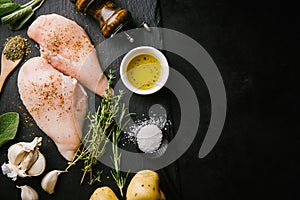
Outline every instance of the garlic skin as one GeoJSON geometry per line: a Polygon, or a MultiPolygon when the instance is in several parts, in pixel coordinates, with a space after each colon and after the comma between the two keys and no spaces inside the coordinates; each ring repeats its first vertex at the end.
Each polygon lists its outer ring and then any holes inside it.
{"type": "Polygon", "coordinates": [[[18,176],[21,177],[26,178],[24,177],[29,177],[32,175],[28,175],[25,170],[22,170],[18,168],[19,167],[10,163],[5,163],[1,166],[3,174],[6,175],[8,176],[6,177],[12,178],[13,181],[16,181],[18,176]]]}
{"type": "Polygon", "coordinates": [[[34,189],[27,185],[22,185],[24,186],[16,186],[16,187],[21,189],[21,199],[24,200],[38,200],[39,198],[38,194],[34,189]]]}
{"type": "Polygon", "coordinates": [[[62,173],[66,171],[57,170],[53,170],[49,172],[43,177],[43,178],[41,182],[41,186],[44,190],[45,191],[50,194],[54,193],[54,191],[58,178],[58,176],[62,173]]]}
{"type": "Polygon", "coordinates": [[[1,166],[3,174],[6,175],[8,176],[6,177],[12,178],[13,182],[14,181],[16,180],[19,173],[19,170],[17,166],[13,165],[10,163],[7,164],[5,163],[1,166]]]}

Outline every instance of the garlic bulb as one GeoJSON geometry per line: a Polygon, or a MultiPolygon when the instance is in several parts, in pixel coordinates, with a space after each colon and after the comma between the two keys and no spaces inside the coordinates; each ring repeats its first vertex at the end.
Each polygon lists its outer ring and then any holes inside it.
{"type": "Polygon", "coordinates": [[[50,194],[54,193],[54,191],[58,178],[58,177],[62,172],[66,172],[65,171],[57,170],[53,170],[49,172],[43,177],[43,178],[41,182],[41,185],[44,190],[45,191],[50,194]]]}
{"type": "Polygon", "coordinates": [[[21,199],[24,200],[37,200],[39,199],[38,194],[34,189],[29,186],[25,185],[23,186],[16,186],[16,187],[21,189],[21,199]]]}
{"type": "Polygon", "coordinates": [[[8,158],[9,162],[2,165],[2,170],[3,174],[15,181],[17,178],[17,176],[24,177],[37,176],[41,174],[45,169],[46,162],[45,158],[39,150],[39,146],[41,146],[42,138],[40,137],[35,137],[33,141],[31,142],[20,142],[11,146],[8,150],[8,158]]]}
{"type": "Polygon", "coordinates": [[[15,165],[19,165],[22,160],[26,157],[29,152],[34,150],[36,147],[41,146],[42,142],[42,137],[35,137],[33,141],[31,142],[20,142],[13,145],[8,149],[8,159],[10,162],[11,163],[15,165]]]}

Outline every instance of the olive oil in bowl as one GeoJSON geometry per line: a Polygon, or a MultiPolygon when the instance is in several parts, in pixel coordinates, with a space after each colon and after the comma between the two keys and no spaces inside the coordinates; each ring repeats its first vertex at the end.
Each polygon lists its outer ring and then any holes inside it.
{"type": "Polygon", "coordinates": [[[154,87],[157,83],[161,75],[161,65],[159,61],[154,56],[147,54],[143,54],[135,57],[130,61],[126,69],[127,77],[130,83],[135,87],[139,89],[146,90],[154,87]]]}
{"type": "Polygon", "coordinates": [[[120,67],[120,73],[121,79],[124,85],[131,91],[137,94],[143,95],[147,95],[155,93],[163,87],[167,81],[169,74],[169,66],[166,57],[158,49],[148,46],[141,46],[135,48],[131,50],[126,54],[122,60],[120,67]]]}

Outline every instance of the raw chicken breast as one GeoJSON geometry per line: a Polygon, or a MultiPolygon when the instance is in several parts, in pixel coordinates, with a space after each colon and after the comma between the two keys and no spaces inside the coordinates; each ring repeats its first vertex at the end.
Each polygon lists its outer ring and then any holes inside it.
{"type": "Polygon", "coordinates": [[[37,18],[31,25],[28,30],[28,36],[38,43],[40,47],[41,56],[43,57],[55,68],[66,75],[72,76],[92,91],[101,96],[105,96],[105,89],[107,89],[107,79],[103,73],[98,61],[96,51],[85,31],[75,22],[57,14],[50,14],[48,15],[43,15],[37,18]]]}
{"type": "Polygon", "coordinates": [[[63,157],[70,161],[72,158],[80,143],[83,125],[88,105],[87,95],[83,87],[78,83],[76,79],[64,75],[52,67],[44,58],[39,57],[35,57],[28,60],[21,68],[18,77],[18,86],[21,99],[26,108],[32,116],[39,128],[44,132],[54,141],[63,157]]]}

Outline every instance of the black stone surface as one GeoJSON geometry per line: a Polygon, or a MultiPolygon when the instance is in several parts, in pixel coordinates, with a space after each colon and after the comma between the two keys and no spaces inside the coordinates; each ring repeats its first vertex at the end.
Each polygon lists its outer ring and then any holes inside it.
{"type": "MultiPolygon", "coordinates": [[[[170,65],[188,77],[196,92],[201,109],[201,119],[199,132],[191,146],[177,162],[166,169],[159,172],[162,178],[162,187],[166,193],[168,199],[184,199],[188,200],[209,199],[213,200],[226,199],[299,199],[298,185],[300,164],[299,157],[299,148],[300,144],[298,123],[299,101],[296,97],[299,92],[298,83],[299,61],[298,57],[299,47],[299,24],[297,6],[290,2],[284,1],[195,0],[159,0],[159,5],[161,13],[161,21],[155,1],[136,1],[126,4],[127,1],[118,0],[117,3],[128,7],[132,12],[136,7],[146,12],[148,3],[155,10],[151,9],[151,15],[156,17],[151,21],[143,15],[136,15],[136,25],[145,20],[152,25],[158,25],[179,31],[193,38],[206,49],[218,67],[225,85],[227,96],[227,115],[225,125],[221,137],[212,151],[203,159],[198,159],[198,153],[209,122],[210,111],[209,96],[205,84],[185,60],[173,54],[166,52],[170,65]]],[[[15,111],[21,113],[21,122],[20,133],[29,133],[24,138],[21,134],[13,141],[0,148],[0,165],[6,160],[6,149],[14,142],[39,136],[44,136],[44,143],[41,149],[48,160],[47,171],[57,168],[61,164],[65,167],[65,161],[59,156],[52,141],[46,138],[37,127],[29,125],[31,121],[20,101],[16,85],[17,69],[10,77],[0,97],[0,112],[15,111]],[[51,162],[52,158],[56,158],[55,162],[51,162]]],[[[80,165],[73,169],[59,180],[56,193],[52,196],[45,194],[39,186],[41,178],[19,179],[16,183],[1,175],[0,182],[1,199],[20,199],[20,194],[15,185],[27,184],[35,186],[40,195],[41,199],[88,199],[92,191],[98,186],[78,185],[81,176],[80,165]]],[[[72,4],[67,1],[57,1],[47,0],[44,6],[36,14],[56,12],[75,20],[82,25],[96,44],[103,40],[100,31],[96,31],[97,22],[77,12],[72,4]]],[[[168,104],[174,127],[170,134],[174,136],[179,125],[180,115],[178,104],[168,90],[163,90],[159,93],[169,97],[161,101],[168,104]]],[[[0,44],[4,43],[6,37],[13,34],[0,24],[0,44]]],[[[111,178],[102,182],[116,190],[111,178]]],[[[130,109],[144,111],[136,103],[130,109]]],[[[36,55],[39,49],[32,47],[32,55],[36,55]]],[[[148,102],[137,97],[132,101],[148,102]]],[[[25,35],[25,30],[12,33],[25,35]]]]}
{"type": "MultiPolygon", "coordinates": [[[[197,156],[206,127],[200,130],[194,142],[186,153],[179,160],[181,173],[181,182],[184,199],[209,199],[213,200],[226,199],[299,199],[298,183],[300,162],[299,157],[299,129],[298,125],[299,101],[297,97],[299,92],[298,76],[299,70],[299,35],[297,6],[290,1],[270,1],[204,0],[176,0],[172,1],[161,0],[162,26],[182,32],[193,38],[205,48],[213,59],[222,75],[226,90],[228,110],[224,129],[218,143],[208,156],[199,160],[197,156]]],[[[172,66],[184,71],[188,65],[183,65],[184,61],[168,57],[172,66]]],[[[197,83],[198,78],[190,74],[192,82],[197,83]]]]}
{"type": "MultiPolygon", "coordinates": [[[[45,173],[38,177],[26,178],[19,178],[14,182],[3,175],[0,176],[0,183],[1,199],[20,199],[20,189],[16,189],[16,185],[22,185],[26,184],[32,187],[39,193],[40,199],[88,199],[96,188],[102,186],[108,186],[112,188],[121,200],[118,189],[110,173],[110,168],[100,163],[93,170],[103,170],[102,182],[89,186],[87,177],[83,185],[80,185],[82,163],[79,163],[71,168],[69,172],[61,175],[57,183],[54,194],[50,195],[43,191],[40,185],[41,180],[44,174],[54,169],[65,169],[67,162],[58,152],[56,147],[52,140],[45,135],[36,125],[30,115],[26,110],[20,99],[17,86],[17,78],[20,67],[18,67],[9,77],[0,95],[0,114],[11,111],[19,112],[21,118],[19,130],[15,139],[2,146],[0,150],[0,161],[1,165],[7,161],[7,150],[9,146],[19,141],[31,141],[34,137],[39,136],[43,137],[43,143],[40,150],[46,157],[47,163],[45,173]]],[[[76,10],[75,5],[66,0],[57,1],[47,0],[41,8],[36,13],[34,18],[42,14],[56,13],[66,17],[75,21],[84,28],[90,37],[93,44],[97,45],[106,39],[101,34],[98,22],[91,17],[83,14],[76,10]]],[[[123,1],[117,0],[114,2],[119,6],[128,9],[132,15],[132,21],[129,27],[134,28],[138,27],[144,20],[150,26],[159,26],[161,18],[159,5],[156,0],[123,1]]],[[[161,179],[161,187],[168,199],[180,199],[180,183],[178,179],[179,174],[175,163],[158,171],[161,179]]],[[[148,114],[148,109],[154,102],[166,105],[170,105],[169,99],[161,98],[164,96],[158,94],[152,97],[144,98],[133,97],[132,104],[137,105],[129,110],[135,113],[137,117],[144,113],[148,114]]],[[[5,26],[0,24],[1,36],[0,43],[4,44],[6,38],[10,36],[21,34],[23,36],[28,38],[26,33],[28,26],[19,31],[12,32],[5,26]]],[[[31,44],[31,53],[22,62],[20,66],[31,57],[38,56],[39,52],[38,45],[31,40],[29,40],[31,44]]],[[[117,75],[121,59],[122,58],[118,58],[108,67],[117,70],[117,75]]],[[[110,55],[111,48],[101,49],[97,48],[101,52],[105,51],[101,58],[103,58],[101,64],[105,63],[105,55],[110,55]]],[[[166,138],[173,138],[173,133],[172,126],[164,133],[166,138]]],[[[125,193],[128,184],[134,174],[130,173],[124,191],[125,193]]],[[[171,110],[167,109],[168,119],[172,120],[171,110]]],[[[91,100],[96,95],[88,91],[91,100]]],[[[131,151],[137,151],[136,145],[132,145],[131,151]]],[[[99,104],[100,98],[96,96],[96,101],[95,106],[99,104]]],[[[18,3],[24,3],[24,1],[15,1],[18,3]]],[[[157,42],[162,43],[161,37],[157,42]]],[[[127,40],[123,44],[130,44],[127,40]]],[[[169,91],[162,92],[163,94],[169,91]]],[[[124,148],[131,148],[125,146],[124,148]]],[[[1,46],[1,52],[3,47],[1,46]]]]}

